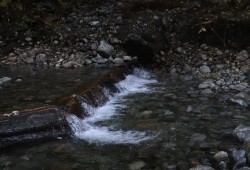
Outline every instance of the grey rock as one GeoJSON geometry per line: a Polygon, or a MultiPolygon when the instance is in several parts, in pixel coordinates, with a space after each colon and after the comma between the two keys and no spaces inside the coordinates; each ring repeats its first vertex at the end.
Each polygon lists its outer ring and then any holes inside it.
{"type": "Polygon", "coordinates": [[[93,21],[89,22],[89,25],[92,26],[97,27],[101,25],[101,22],[99,21],[93,21]]]}
{"type": "Polygon", "coordinates": [[[250,95],[248,93],[244,92],[239,92],[241,93],[238,93],[234,96],[240,98],[247,100],[250,100],[250,95]]]}
{"type": "Polygon", "coordinates": [[[186,112],[191,112],[193,109],[193,107],[189,105],[186,110],[186,112]]]}
{"type": "Polygon", "coordinates": [[[244,167],[246,164],[246,158],[242,158],[238,161],[236,161],[238,162],[234,165],[233,170],[238,170],[240,168],[244,167]]]}
{"type": "Polygon", "coordinates": [[[212,72],[211,71],[211,69],[206,65],[201,65],[203,66],[199,66],[201,67],[199,68],[201,73],[205,73],[204,74],[212,72]]]}
{"type": "Polygon", "coordinates": [[[240,69],[240,70],[242,73],[246,73],[250,71],[250,64],[246,64],[248,65],[243,65],[240,69]]]}
{"type": "Polygon", "coordinates": [[[67,69],[70,69],[74,68],[74,62],[73,61],[69,61],[69,62],[63,64],[62,66],[67,69]]]}
{"type": "MultiPolygon", "coordinates": [[[[243,144],[242,147],[243,149],[249,153],[250,151],[250,138],[248,139],[246,139],[243,144]]],[[[250,155],[249,154],[249,156],[250,156],[250,155]]]]}
{"type": "Polygon", "coordinates": [[[108,57],[112,55],[114,51],[114,47],[105,41],[100,41],[100,43],[98,47],[97,46],[97,50],[102,56],[107,57],[108,57]]]}
{"type": "Polygon", "coordinates": [[[96,50],[97,49],[97,45],[98,44],[95,43],[91,44],[90,49],[92,50],[96,50]]]}
{"type": "Polygon", "coordinates": [[[205,54],[201,54],[202,61],[203,60],[207,60],[207,55],[205,54]]]}
{"type": "Polygon", "coordinates": [[[130,56],[126,56],[128,55],[124,56],[123,55],[123,60],[126,61],[132,61],[132,57],[130,56]]]}
{"type": "Polygon", "coordinates": [[[236,55],[236,59],[240,61],[243,61],[249,58],[249,55],[247,51],[245,50],[242,51],[236,55]]]}
{"type": "Polygon", "coordinates": [[[85,60],[88,56],[82,52],[77,52],[74,58],[75,59],[73,60],[79,64],[84,64],[85,60]]]}
{"type": "Polygon", "coordinates": [[[246,151],[244,150],[236,150],[232,152],[232,158],[233,158],[235,162],[237,162],[241,159],[246,157],[246,151]]]}
{"type": "Polygon", "coordinates": [[[33,40],[32,39],[31,37],[27,37],[26,39],[25,37],[25,41],[29,42],[33,40]]]}
{"type": "Polygon", "coordinates": [[[240,99],[236,99],[232,98],[229,100],[232,102],[240,105],[246,107],[248,106],[248,102],[247,104],[244,100],[240,99]]]}
{"type": "Polygon", "coordinates": [[[233,90],[242,91],[247,88],[245,87],[247,86],[245,86],[241,84],[236,84],[238,85],[229,85],[229,88],[233,90]]]}
{"type": "Polygon", "coordinates": [[[250,167],[247,167],[245,166],[238,169],[239,170],[250,170],[250,167]]]}
{"type": "Polygon", "coordinates": [[[117,64],[121,64],[124,63],[123,59],[120,58],[116,58],[112,61],[117,64]]]}
{"type": "Polygon", "coordinates": [[[216,56],[217,55],[219,56],[223,54],[223,52],[219,50],[217,50],[216,52],[216,56]]]}
{"type": "Polygon", "coordinates": [[[18,83],[22,82],[22,79],[16,79],[15,82],[18,83]]]}
{"type": "Polygon", "coordinates": [[[240,141],[244,141],[248,139],[249,138],[250,140],[250,127],[242,125],[240,125],[234,130],[233,135],[239,139],[240,141]]]}
{"type": "Polygon", "coordinates": [[[35,58],[35,63],[39,65],[43,65],[46,61],[47,63],[47,58],[46,54],[38,54],[35,58]]]}
{"type": "Polygon", "coordinates": [[[108,62],[108,59],[101,57],[98,53],[97,57],[93,58],[92,61],[92,62],[100,64],[104,64],[108,62]]]}
{"type": "Polygon", "coordinates": [[[88,65],[92,64],[92,61],[89,59],[85,59],[85,64],[88,65]]]}
{"type": "Polygon", "coordinates": [[[129,169],[132,170],[139,170],[143,168],[146,164],[145,162],[141,161],[137,161],[129,165],[129,169]]]}
{"type": "Polygon", "coordinates": [[[185,75],[181,77],[183,81],[191,81],[193,78],[193,76],[191,75],[185,75]]]}
{"type": "Polygon", "coordinates": [[[226,161],[228,160],[228,153],[224,151],[221,151],[217,152],[214,156],[214,158],[217,162],[226,161]]]}
{"type": "Polygon", "coordinates": [[[222,160],[219,164],[219,165],[222,170],[226,170],[227,168],[227,163],[223,161],[222,160]]]}
{"type": "Polygon", "coordinates": [[[188,169],[190,170],[213,170],[215,169],[209,166],[203,165],[199,165],[193,168],[188,169]]]}
{"type": "Polygon", "coordinates": [[[210,95],[215,93],[210,89],[205,89],[201,91],[201,94],[206,95],[210,95]]]}
{"type": "Polygon", "coordinates": [[[216,68],[220,70],[220,69],[224,68],[224,64],[218,64],[217,63],[216,68]]]}
{"type": "Polygon", "coordinates": [[[206,88],[214,89],[216,86],[213,82],[212,80],[206,80],[206,81],[200,84],[198,88],[203,89],[208,89],[206,88]]]}

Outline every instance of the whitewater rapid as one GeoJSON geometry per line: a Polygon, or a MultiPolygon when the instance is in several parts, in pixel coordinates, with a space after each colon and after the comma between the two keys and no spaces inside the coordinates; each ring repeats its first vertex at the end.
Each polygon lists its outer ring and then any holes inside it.
{"type": "Polygon", "coordinates": [[[95,107],[82,101],[82,106],[87,114],[89,115],[83,119],[71,114],[67,119],[70,126],[75,137],[86,141],[90,143],[105,144],[137,144],[143,141],[151,139],[155,136],[147,134],[147,132],[133,131],[113,130],[112,126],[105,126],[97,125],[97,121],[98,122],[106,121],[112,119],[120,114],[120,110],[127,107],[124,101],[126,96],[135,93],[150,93],[152,90],[149,85],[153,84],[158,82],[153,78],[151,73],[143,69],[139,68],[135,68],[132,74],[126,75],[125,79],[115,84],[118,89],[118,92],[112,94],[109,90],[105,88],[103,89],[104,93],[108,98],[108,102],[101,106],[95,107]]]}

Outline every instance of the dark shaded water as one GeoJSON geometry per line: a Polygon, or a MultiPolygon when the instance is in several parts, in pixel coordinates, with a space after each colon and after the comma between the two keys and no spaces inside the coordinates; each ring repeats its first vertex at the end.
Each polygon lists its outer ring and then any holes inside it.
{"type": "MultiPolygon", "coordinates": [[[[111,102],[102,107],[95,108],[88,121],[79,121],[76,128],[84,128],[79,133],[75,133],[76,137],[72,136],[72,139],[63,139],[34,146],[16,149],[7,153],[2,153],[0,157],[0,169],[10,170],[29,169],[46,169],[50,170],[77,169],[81,170],[86,169],[90,170],[127,169],[166,169],[166,167],[176,166],[180,169],[186,170],[199,164],[213,165],[212,156],[219,150],[225,150],[238,148],[239,143],[230,136],[230,132],[241,123],[249,121],[249,111],[242,106],[224,101],[224,94],[201,95],[198,88],[199,82],[194,80],[190,81],[185,81],[175,78],[169,78],[169,74],[158,73],[144,77],[131,77],[119,85],[125,90],[120,94],[111,97],[111,102]],[[105,116],[98,116],[99,113],[108,114],[105,116]],[[144,79],[158,81],[144,81],[144,79]],[[87,135],[85,132],[90,131],[87,135]]],[[[48,93],[46,99],[50,98],[48,93]]],[[[81,79],[85,79],[82,74],[81,79]]]]}
{"type": "Polygon", "coordinates": [[[74,90],[84,85],[89,83],[106,74],[111,70],[109,69],[103,69],[93,68],[72,70],[68,70],[58,69],[60,70],[52,69],[45,69],[30,67],[9,68],[2,67],[4,68],[0,68],[0,78],[4,77],[8,77],[13,78],[11,82],[5,85],[0,91],[0,114],[6,112],[10,112],[14,110],[19,110],[19,111],[24,109],[40,107],[53,104],[54,100],[62,96],[72,94],[72,90],[74,90]],[[21,82],[18,82],[18,79],[21,79],[21,82]]]}

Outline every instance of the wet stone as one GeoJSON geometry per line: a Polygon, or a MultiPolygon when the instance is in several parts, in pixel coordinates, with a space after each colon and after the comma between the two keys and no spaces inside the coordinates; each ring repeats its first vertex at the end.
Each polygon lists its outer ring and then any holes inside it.
{"type": "Polygon", "coordinates": [[[219,164],[220,168],[223,170],[225,170],[227,167],[227,163],[223,161],[222,160],[219,164]]]}
{"type": "Polygon", "coordinates": [[[246,157],[246,153],[245,150],[236,150],[232,152],[232,157],[234,160],[236,162],[240,160],[241,160],[241,159],[246,157]]]}
{"type": "Polygon", "coordinates": [[[214,159],[218,162],[224,161],[228,160],[228,153],[224,151],[220,151],[218,152],[214,155],[214,159]]]}
{"type": "Polygon", "coordinates": [[[190,137],[189,146],[192,146],[190,147],[197,145],[195,144],[199,144],[203,142],[204,142],[207,137],[206,135],[199,133],[195,133],[190,137]]]}
{"type": "Polygon", "coordinates": [[[233,170],[238,170],[240,168],[245,166],[246,164],[246,158],[241,158],[241,159],[237,161],[233,168],[233,170]]]}
{"type": "Polygon", "coordinates": [[[235,137],[237,137],[240,141],[244,141],[248,139],[250,139],[250,127],[242,125],[239,125],[234,131],[233,133],[235,137]]]}
{"type": "Polygon", "coordinates": [[[247,138],[244,142],[242,147],[245,151],[250,152],[250,137],[248,140],[247,138]]]}
{"type": "Polygon", "coordinates": [[[236,59],[240,61],[244,61],[244,60],[248,59],[249,56],[247,51],[245,50],[241,51],[241,52],[237,54],[236,59]]]}
{"type": "Polygon", "coordinates": [[[188,169],[190,170],[213,170],[215,169],[209,166],[203,165],[199,165],[193,168],[188,169]]]}

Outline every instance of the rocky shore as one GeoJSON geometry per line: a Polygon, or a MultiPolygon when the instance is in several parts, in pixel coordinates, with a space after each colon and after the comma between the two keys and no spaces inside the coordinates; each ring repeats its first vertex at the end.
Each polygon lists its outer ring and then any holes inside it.
{"type": "MultiPolygon", "coordinates": [[[[246,110],[250,110],[250,47],[246,39],[242,37],[241,32],[244,36],[244,32],[240,30],[235,31],[235,24],[246,25],[243,30],[248,27],[249,19],[243,23],[241,22],[250,15],[238,16],[239,12],[235,9],[234,13],[229,10],[222,11],[225,15],[220,15],[217,10],[225,10],[220,5],[216,4],[211,7],[205,8],[200,3],[184,3],[178,4],[174,7],[161,2],[156,7],[152,4],[144,3],[134,3],[129,1],[111,2],[104,2],[94,8],[89,8],[88,3],[75,9],[69,15],[62,17],[53,24],[53,35],[45,36],[48,39],[37,39],[31,29],[17,34],[23,34],[16,47],[10,52],[3,50],[9,44],[0,38],[0,44],[2,52],[0,55],[0,67],[29,66],[62,69],[75,69],[87,67],[105,67],[109,65],[120,66],[129,63],[138,63],[151,68],[156,71],[163,70],[168,71],[170,76],[181,78],[185,81],[196,79],[200,81],[199,87],[200,93],[207,96],[216,95],[220,96],[220,100],[234,104],[239,105],[246,110]],[[224,23],[221,21],[229,21],[221,26],[217,23],[224,23]],[[162,4],[164,8],[159,8],[162,4]]],[[[215,168],[223,170],[227,169],[232,166],[234,170],[248,170],[250,159],[249,155],[250,149],[249,137],[250,131],[250,126],[246,125],[239,125],[230,135],[236,137],[242,145],[241,149],[230,151],[229,147],[227,151],[220,151],[216,153],[213,158],[215,164],[213,167],[205,165],[199,165],[189,170],[211,170],[215,168]]],[[[0,77],[0,90],[4,90],[4,87],[13,81],[10,77],[0,77]]],[[[249,7],[247,8],[242,8],[242,13],[249,12],[249,7]]],[[[176,169],[175,165],[166,169],[176,169]]],[[[191,107],[186,112],[193,111],[191,107]]],[[[66,102],[62,102],[64,106],[66,102]]],[[[245,36],[249,37],[248,33],[245,36]]]]}

